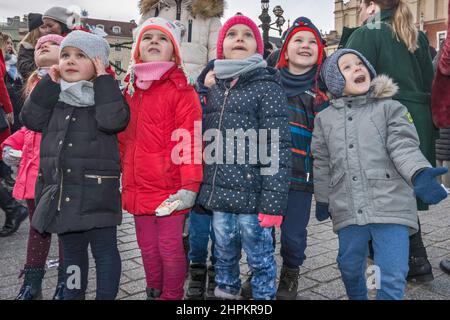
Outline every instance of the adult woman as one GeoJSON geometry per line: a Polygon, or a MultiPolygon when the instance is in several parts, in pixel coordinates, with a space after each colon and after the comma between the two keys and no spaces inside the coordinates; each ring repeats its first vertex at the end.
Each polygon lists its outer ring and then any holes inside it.
{"type": "MultiPolygon", "coordinates": [[[[435,149],[435,143],[438,133],[432,122],[431,109],[431,88],[434,74],[429,49],[429,43],[425,34],[417,30],[414,22],[412,13],[405,0],[362,0],[360,8],[360,19],[362,26],[353,32],[346,43],[341,43],[344,47],[356,50],[362,53],[374,67],[379,74],[385,74],[392,78],[399,86],[399,93],[393,98],[406,106],[410,114],[419,135],[421,151],[432,165],[436,164],[435,149]]],[[[432,268],[429,262],[419,228],[419,232],[410,237],[410,258],[408,280],[427,281],[433,280],[432,268]]],[[[428,206],[418,201],[418,210],[427,210],[428,206]]]]}

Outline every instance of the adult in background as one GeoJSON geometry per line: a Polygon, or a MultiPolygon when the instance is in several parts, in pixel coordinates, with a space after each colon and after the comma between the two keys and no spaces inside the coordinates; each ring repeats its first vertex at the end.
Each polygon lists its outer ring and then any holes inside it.
{"type": "MultiPolygon", "coordinates": [[[[412,13],[405,0],[362,0],[360,8],[360,19],[362,26],[356,29],[349,37],[345,36],[340,46],[356,50],[363,54],[374,67],[378,74],[385,74],[392,78],[399,86],[399,93],[392,98],[406,106],[417,130],[420,141],[420,149],[432,166],[436,165],[435,144],[438,133],[433,124],[431,112],[431,88],[434,75],[427,37],[423,32],[419,32],[415,25],[412,13]]],[[[427,253],[422,240],[419,222],[419,232],[410,237],[410,251],[408,280],[427,282],[434,279],[431,266],[428,260],[427,253]]],[[[428,206],[418,199],[418,209],[422,211],[428,210],[428,206]]]]}
{"type": "Polygon", "coordinates": [[[225,0],[141,0],[139,3],[140,14],[142,15],[140,24],[151,17],[161,17],[171,21],[178,21],[181,23],[183,30],[181,42],[181,52],[187,73],[195,80],[201,72],[206,66],[209,61],[216,58],[216,44],[219,30],[221,27],[220,17],[223,17],[225,0]]]}

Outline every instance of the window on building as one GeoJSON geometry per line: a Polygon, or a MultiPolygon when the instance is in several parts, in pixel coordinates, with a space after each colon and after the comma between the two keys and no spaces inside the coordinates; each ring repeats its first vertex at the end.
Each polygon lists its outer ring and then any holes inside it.
{"type": "Polygon", "coordinates": [[[120,60],[116,60],[115,62],[115,66],[118,68],[122,69],[122,64],[120,60]]]}
{"type": "Polygon", "coordinates": [[[440,31],[442,32],[437,32],[437,50],[440,50],[441,44],[445,39],[447,35],[447,32],[445,31],[440,31]]]}
{"type": "MultiPolygon", "coordinates": [[[[115,46],[115,51],[116,51],[120,52],[122,48],[118,46],[115,46]]],[[[117,43],[116,45],[118,45],[117,43]]]]}
{"type": "Polygon", "coordinates": [[[99,24],[95,26],[97,27],[96,28],[102,29],[104,32],[104,25],[99,24]]]}
{"type": "Polygon", "coordinates": [[[112,29],[113,33],[116,34],[120,34],[121,32],[121,28],[118,26],[114,26],[112,29]]]}

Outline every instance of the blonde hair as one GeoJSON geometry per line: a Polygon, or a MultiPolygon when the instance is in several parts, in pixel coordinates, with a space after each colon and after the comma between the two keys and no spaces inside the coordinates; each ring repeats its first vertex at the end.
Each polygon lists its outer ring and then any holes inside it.
{"type": "Polygon", "coordinates": [[[23,45],[23,43],[27,43],[31,45],[34,48],[36,45],[38,40],[41,36],[39,29],[40,28],[36,28],[25,35],[25,36],[20,43],[20,45],[23,45]]]}
{"type": "Polygon", "coordinates": [[[394,15],[392,19],[392,27],[396,35],[406,46],[409,52],[413,53],[419,48],[418,41],[418,31],[415,24],[413,15],[405,0],[363,0],[366,6],[370,5],[370,2],[373,2],[379,6],[383,10],[394,10],[394,15]]]}
{"type": "Polygon", "coordinates": [[[13,46],[12,48],[13,54],[17,54],[16,53],[14,46],[14,43],[12,38],[9,34],[0,32],[0,47],[5,55],[6,53],[6,45],[8,40],[12,40],[10,41],[13,42],[13,46]]]}

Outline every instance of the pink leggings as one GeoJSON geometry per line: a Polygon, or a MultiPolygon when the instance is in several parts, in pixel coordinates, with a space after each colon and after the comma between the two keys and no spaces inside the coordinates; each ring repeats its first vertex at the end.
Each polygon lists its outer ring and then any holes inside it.
{"type": "Polygon", "coordinates": [[[184,293],[183,288],[187,270],[187,262],[184,250],[182,233],[185,217],[184,215],[163,217],[158,217],[154,216],[135,216],[135,225],[138,244],[140,248],[147,280],[147,287],[162,291],[160,298],[162,300],[182,300],[184,293]]]}
{"type": "MultiPolygon", "coordinates": [[[[51,244],[51,234],[45,233],[46,234],[41,234],[35,229],[31,226],[31,222],[35,208],[34,198],[26,201],[28,206],[30,223],[29,236],[28,234],[27,254],[25,268],[41,268],[45,267],[46,262],[51,244]]],[[[59,247],[59,265],[63,267],[63,252],[62,247],[60,239],[58,243],[59,247]]]]}

